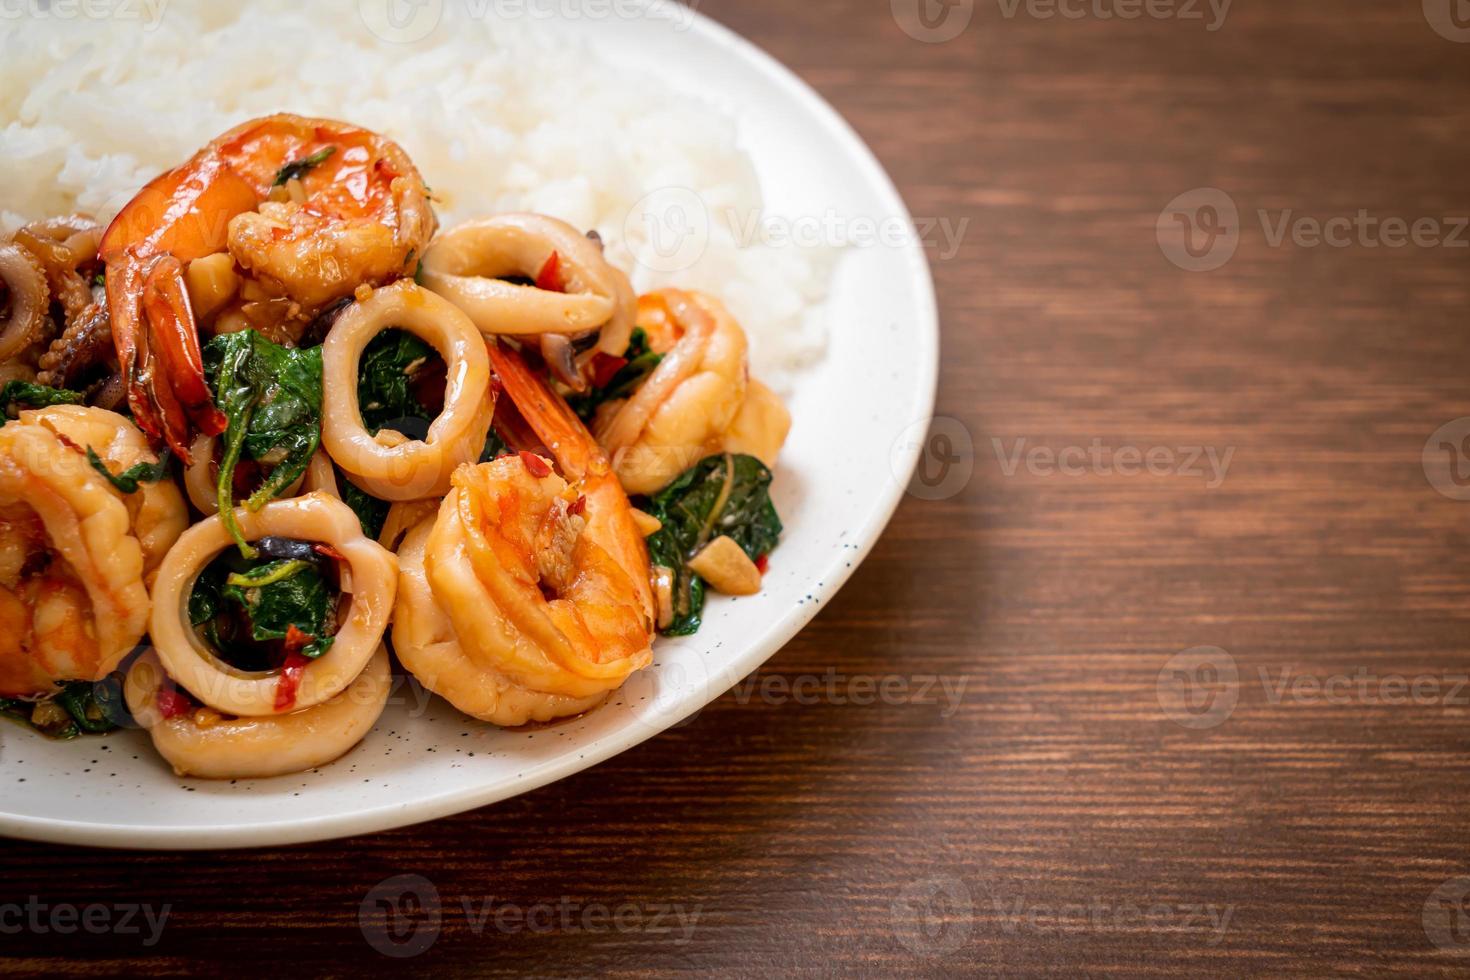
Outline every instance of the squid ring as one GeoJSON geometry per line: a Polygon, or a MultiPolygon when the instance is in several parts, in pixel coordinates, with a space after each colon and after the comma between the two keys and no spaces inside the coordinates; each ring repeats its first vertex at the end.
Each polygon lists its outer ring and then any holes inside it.
{"type": "Polygon", "coordinates": [[[411,500],[446,494],[454,468],[477,459],[484,447],[494,410],[486,343],[469,319],[451,303],[404,279],[347,308],[337,319],[323,346],[323,379],[324,395],[322,445],[345,474],[362,489],[383,500],[411,500]],[[421,442],[385,428],[374,437],[364,429],[357,391],[359,363],[366,346],[379,332],[393,327],[404,329],[433,346],[448,365],[444,409],[421,442]]]}
{"type": "Polygon", "coordinates": [[[364,669],[347,689],[320,705],[272,718],[221,718],[207,708],[165,718],[156,701],[160,692],[170,681],[160,660],[152,650],[137,660],[128,672],[124,687],[128,706],[135,719],[147,729],[157,750],[179,775],[207,778],[262,778],[304,771],[332,762],[348,752],[374,727],[386,704],[392,685],[387,649],[380,643],[364,669]]]}
{"type": "Polygon", "coordinates": [[[239,717],[275,716],[319,705],[343,691],[360,674],[380,642],[393,607],[397,584],[397,558],[363,535],[357,516],[343,503],[318,492],[303,497],[269,502],[258,513],[237,507],[235,517],[246,540],[255,540],[270,535],[330,544],[346,561],[341,586],[352,598],[329,650],[303,668],[294,698],[287,706],[277,707],[281,676],[278,672],[244,672],[226,663],[200,638],[188,621],[188,603],[197,577],[217,554],[236,543],[217,515],[189,528],[166,556],[158,572],[149,631],[160,659],[172,677],[210,708],[239,717]]]}
{"type": "MultiPolygon", "coordinates": [[[[153,463],[158,460],[142,432],[122,415],[100,408],[71,405],[62,405],[20,412],[20,422],[44,427],[72,444],[93,449],[111,472],[122,472],[139,463],[153,463]]],[[[121,495],[129,514],[132,531],[142,550],[145,574],[154,570],[190,522],[182,495],[171,476],[155,481],[140,481],[136,493],[121,495]]]]}
{"type": "MultiPolygon", "coordinates": [[[[192,460],[184,467],[184,487],[193,506],[206,516],[218,514],[218,461],[214,458],[219,436],[198,435],[190,448],[192,460]]],[[[306,470],[296,480],[279,493],[279,497],[288,498],[296,495],[301,489],[306,479],[306,470]]]]}
{"type": "Polygon", "coordinates": [[[452,301],[486,334],[521,335],[567,335],[557,340],[541,337],[542,352],[553,369],[567,381],[574,382],[573,352],[567,337],[602,329],[595,350],[617,357],[626,351],[634,327],[636,298],[627,276],[607,262],[599,245],[565,222],[537,214],[505,214],[462,224],[436,238],[423,257],[423,279],[430,289],[452,301]],[[553,277],[559,289],[543,288],[539,281],[554,257],[553,277]],[[519,277],[539,280],[536,286],[518,285],[498,277],[519,277]]]}
{"type": "Polygon", "coordinates": [[[535,691],[518,685],[506,675],[470,657],[461,644],[450,621],[437,603],[426,572],[425,555],[435,521],[431,517],[410,530],[399,549],[400,583],[393,625],[394,648],[401,662],[424,687],[451,702],[460,712],[507,728],[577,715],[600,704],[608,696],[606,691],[581,698],[535,691]]]}
{"type": "Polygon", "coordinates": [[[11,359],[38,339],[44,327],[50,300],[50,294],[43,267],[30,251],[12,242],[0,244],[0,277],[10,293],[10,314],[0,330],[0,361],[11,359]]]}

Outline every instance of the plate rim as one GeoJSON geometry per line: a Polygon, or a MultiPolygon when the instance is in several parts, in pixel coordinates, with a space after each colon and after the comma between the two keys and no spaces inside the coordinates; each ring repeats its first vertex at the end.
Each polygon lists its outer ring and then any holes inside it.
{"type": "MultiPolygon", "coordinates": [[[[393,830],[489,806],[535,790],[598,765],[661,734],[722,696],[728,689],[707,675],[702,682],[704,690],[675,715],[624,727],[599,738],[576,756],[569,755],[527,769],[516,777],[488,787],[460,789],[427,799],[270,823],[189,827],[88,822],[0,812],[0,835],[23,840],[95,848],[180,851],[237,850],[313,843],[393,830]]],[[[894,478],[875,499],[866,522],[853,530],[856,549],[834,557],[812,593],[817,601],[794,606],[754,643],[746,647],[729,669],[737,677],[746,677],[771,658],[814,618],[823,603],[838,592],[872,551],[897,510],[923,448],[915,443],[897,445],[890,454],[894,478]]],[[[910,227],[913,217],[897,186],[865,140],[825,97],[780,61],[744,37],[696,9],[688,8],[689,28],[743,59],[803,106],[832,135],[875,190],[910,227]]],[[[912,324],[920,355],[912,408],[915,420],[932,419],[937,397],[941,334],[937,299],[931,268],[921,243],[911,237],[894,254],[909,264],[921,322],[912,324]]],[[[657,0],[639,0],[644,9],[652,8],[657,0]]]]}

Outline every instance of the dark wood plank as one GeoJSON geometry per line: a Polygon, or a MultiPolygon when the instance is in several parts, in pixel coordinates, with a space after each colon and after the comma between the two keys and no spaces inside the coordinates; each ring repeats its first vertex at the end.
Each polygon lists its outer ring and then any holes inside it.
{"type": "Polygon", "coordinates": [[[452,974],[639,975],[694,968],[723,973],[1105,975],[1451,972],[1466,966],[1470,940],[1424,916],[1437,887],[1468,874],[1467,663],[1470,509],[1430,487],[1420,457],[1431,432],[1470,411],[1467,248],[1273,247],[1255,212],[1441,219],[1468,213],[1470,47],[1436,36],[1415,0],[1238,4],[1219,31],[1179,19],[1046,20],[980,3],[964,33],[940,45],[910,39],[884,2],[708,0],[699,6],[791,64],[849,117],[889,167],[918,217],[969,223],[957,255],[932,254],[945,316],[941,409],[976,445],[972,478],[952,497],[908,500],[881,545],[843,593],[761,673],[772,684],[841,675],[812,705],[742,687],[678,729],[592,771],[512,802],[421,827],[327,845],[241,854],[125,856],[9,842],[0,851],[0,900],[171,904],[173,913],[157,946],[115,935],[4,934],[2,969],[63,975],[221,968],[248,962],[334,974],[408,966],[452,974]],[[1243,213],[1236,256],[1216,273],[1186,273],[1164,258],[1154,222],[1175,195],[1209,185],[1228,191],[1243,213]],[[403,872],[426,876],[442,898],[442,933],[429,951],[403,964],[374,953],[359,927],[359,905],[375,883],[403,872]],[[1022,438],[1026,447],[1232,451],[1223,483],[1192,475],[1061,474],[1005,461],[1022,438]],[[1239,671],[1234,712],[1212,728],[1182,728],[1160,706],[1159,674],[1176,654],[1201,646],[1226,650],[1239,671]],[[845,703],[859,676],[932,677],[965,685],[957,703],[845,703]],[[549,932],[497,930],[496,910],[551,905],[549,932]],[[1313,679],[1350,678],[1345,696],[1276,691],[1283,669],[1313,679]],[[1397,704],[1391,677],[1438,681],[1438,691],[1397,704]],[[625,930],[589,931],[581,914],[622,907],[625,930]],[[698,916],[686,943],[677,919],[652,922],[660,907],[698,916]]]}

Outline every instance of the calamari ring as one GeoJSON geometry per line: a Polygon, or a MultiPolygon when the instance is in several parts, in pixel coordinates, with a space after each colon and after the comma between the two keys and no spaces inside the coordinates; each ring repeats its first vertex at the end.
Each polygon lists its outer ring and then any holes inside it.
{"type": "MultiPolygon", "coordinates": [[[[184,468],[184,485],[190,501],[196,509],[207,516],[218,514],[218,461],[214,458],[219,436],[198,435],[191,446],[191,460],[184,468]]],[[[296,495],[302,488],[306,479],[304,472],[278,495],[287,499],[296,495]]]]}
{"type": "Polygon", "coordinates": [[[22,504],[40,519],[48,548],[64,561],[90,603],[90,622],[80,626],[81,635],[68,641],[67,648],[51,650],[34,642],[34,631],[47,627],[33,618],[39,607],[15,608],[22,601],[5,589],[6,628],[0,631],[0,693],[19,695],[44,692],[53,681],[102,679],[130,652],[142,636],[148,621],[149,596],[143,581],[144,563],[141,547],[131,531],[130,516],[121,496],[63,437],[43,426],[11,423],[0,429],[0,505],[22,504]],[[14,622],[9,614],[18,612],[22,617],[14,622]]]}
{"type": "Polygon", "coordinates": [[[580,698],[536,691],[517,685],[508,676],[470,657],[461,644],[452,625],[435,598],[425,570],[425,550],[435,522],[431,517],[411,529],[399,548],[400,576],[393,628],[394,648],[401,662],[424,687],[451,702],[461,712],[506,728],[572,716],[594,708],[607,697],[607,691],[580,698]]]}
{"type": "Polygon", "coordinates": [[[40,263],[28,250],[12,242],[0,243],[0,278],[10,293],[10,312],[0,331],[0,362],[15,357],[40,338],[45,326],[50,300],[50,293],[43,268],[40,263]]]}
{"type": "MultiPolygon", "coordinates": [[[[83,448],[93,448],[112,473],[121,473],[139,463],[155,463],[157,459],[146,438],[130,420],[119,414],[99,408],[69,405],[20,412],[21,423],[42,426],[83,448]]],[[[120,494],[129,512],[132,531],[142,549],[145,575],[152,572],[190,523],[182,495],[171,476],[155,482],[140,481],[138,491],[132,494],[120,494]]]]}
{"type": "Polygon", "coordinates": [[[217,514],[190,528],[167,554],[158,572],[149,632],[168,673],[210,708],[239,717],[274,716],[319,705],[341,692],[360,674],[384,634],[397,592],[397,562],[395,556],[364,536],[356,515],[343,503],[318,492],[303,497],[269,502],[257,513],[238,507],[234,515],[247,541],[270,535],[329,544],[345,558],[347,567],[342,570],[342,592],[352,596],[330,649],[303,669],[295,695],[288,707],[277,707],[280,678],[279,673],[239,671],[214,654],[188,623],[188,601],[196,578],[217,554],[235,543],[217,514]]]}
{"type": "MultiPolygon", "coordinates": [[[[422,275],[427,287],[458,305],[484,334],[573,336],[601,329],[598,344],[584,356],[599,352],[620,357],[626,350],[634,328],[636,297],[626,275],[607,262],[599,245],[562,220],[535,214],[506,214],[464,223],[436,238],[424,254],[422,275]],[[552,256],[556,256],[555,277],[564,291],[515,284],[498,277],[538,278],[552,256]]],[[[564,339],[549,351],[543,338],[542,351],[557,374],[573,373],[571,345],[564,339]]]]}
{"type": "Polygon", "coordinates": [[[347,308],[337,319],[323,346],[323,447],[350,480],[370,494],[384,500],[413,500],[447,493],[454,468],[477,459],[483,450],[495,407],[485,341],[468,318],[451,303],[404,279],[347,308]],[[357,391],[360,359],[367,345],[379,332],[391,328],[404,329],[433,346],[448,366],[443,412],[432,422],[424,440],[414,440],[387,428],[371,436],[363,426],[357,391]]]}
{"type": "Polygon", "coordinates": [[[380,643],[367,665],[347,689],[318,706],[271,718],[224,718],[207,707],[165,719],[156,704],[157,695],[170,678],[153,650],[138,659],[127,673],[124,694],[133,717],[148,730],[155,747],[178,775],[206,778],[263,778],[299,772],[328,764],[350,751],[376,724],[391,692],[392,680],[386,648],[380,643]]]}

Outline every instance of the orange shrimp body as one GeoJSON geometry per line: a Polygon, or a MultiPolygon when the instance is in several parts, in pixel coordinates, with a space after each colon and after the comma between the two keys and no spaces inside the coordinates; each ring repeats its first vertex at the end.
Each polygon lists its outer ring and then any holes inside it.
{"type": "Polygon", "coordinates": [[[198,331],[185,276],[189,263],[226,251],[252,287],[249,314],[303,322],[363,284],[377,287],[411,272],[437,226],[422,178],[401,148],[376,134],[338,122],[281,114],[244,123],[209,144],[187,163],[154,179],[121,211],[103,236],[100,256],[107,266],[106,281],[113,336],[134,417],[151,438],[162,440],[188,462],[194,435],[216,435],[226,426],[204,378],[198,331]]]}

